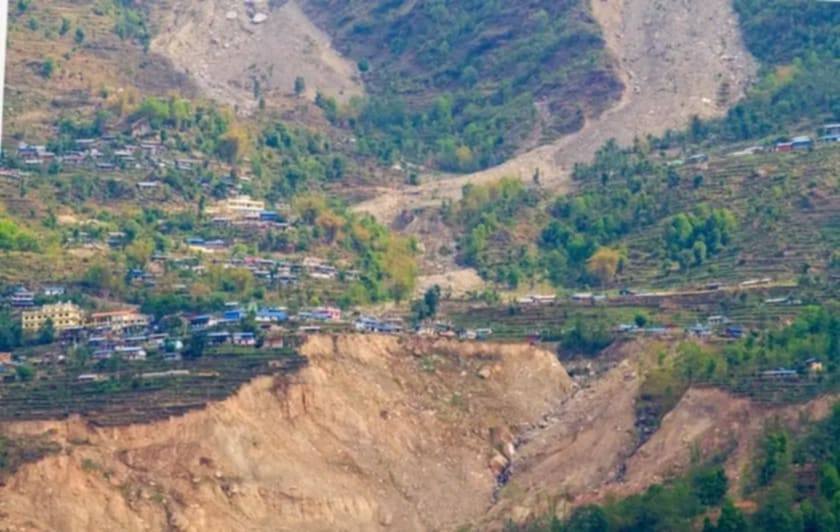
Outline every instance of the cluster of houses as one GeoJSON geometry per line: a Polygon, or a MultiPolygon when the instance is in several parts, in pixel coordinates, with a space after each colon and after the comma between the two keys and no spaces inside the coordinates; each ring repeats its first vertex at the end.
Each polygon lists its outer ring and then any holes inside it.
{"type": "MultiPolygon", "coordinates": [[[[744,331],[740,326],[732,325],[729,319],[721,314],[707,317],[706,323],[699,322],[684,328],[682,332],[687,336],[699,338],[708,338],[712,336],[714,332],[718,332],[719,337],[735,339],[743,337],[744,331]]],[[[658,337],[675,337],[678,333],[679,329],[672,326],[651,326],[643,327],[633,323],[623,323],[615,328],[615,332],[626,334],[641,334],[658,337]]]]}
{"type": "Polygon", "coordinates": [[[167,150],[162,143],[155,141],[144,141],[137,144],[127,144],[118,142],[117,136],[112,135],[104,135],[98,138],[76,139],[74,148],[59,155],[51,151],[45,145],[37,145],[20,142],[17,149],[17,156],[27,165],[35,166],[54,162],[69,166],[76,166],[88,164],[101,171],[110,171],[126,167],[142,168],[146,160],[156,167],[164,168],[171,164],[181,169],[181,161],[167,162],[158,157],[167,150]]]}
{"type": "Polygon", "coordinates": [[[37,293],[24,287],[17,287],[14,291],[8,298],[8,303],[14,308],[19,309],[35,307],[36,297],[41,296],[48,298],[60,297],[65,295],[66,291],[65,287],[58,285],[49,285],[44,287],[37,293]]]}
{"type": "Polygon", "coordinates": [[[289,322],[305,323],[309,322],[326,323],[340,323],[342,318],[342,312],[340,308],[326,306],[302,310],[293,315],[285,307],[263,307],[248,309],[242,307],[235,303],[229,303],[224,311],[218,313],[193,316],[189,319],[190,331],[195,332],[201,332],[216,328],[236,326],[253,315],[255,322],[263,327],[289,322]]]}

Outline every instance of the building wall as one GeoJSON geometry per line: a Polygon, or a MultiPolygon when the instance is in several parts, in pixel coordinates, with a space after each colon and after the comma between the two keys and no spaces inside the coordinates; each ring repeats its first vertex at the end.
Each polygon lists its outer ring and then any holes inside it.
{"type": "Polygon", "coordinates": [[[64,330],[70,328],[82,326],[82,314],[81,310],[77,305],[70,303],[60,303],[52,305],[46,305],[40,308],[29,311],[24,311],[21,316],[22,324],[22,329],[26,332],[36,332],[44,327],[48,320],[52,320],[54,329],[58,331],[64,330]]]}

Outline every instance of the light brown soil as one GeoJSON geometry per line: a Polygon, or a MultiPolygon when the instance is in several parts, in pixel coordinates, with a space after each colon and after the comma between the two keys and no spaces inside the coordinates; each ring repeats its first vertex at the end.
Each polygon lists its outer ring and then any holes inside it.
{"type": "Polygon", "coordinates": [[[537,421],[544,412],[554,409],[571,391],[572,383],[553,354],[529,347],[371,336],[313,337],[302,347],[312,364],[290,379],[262,378],[248,385],[230,399],[170,421],[141,426],[97,430],[80,421],[14,424],[0,427],[3,431],[37,433],[51,429],[64,448],[60,454],[23,467],[0,488],[0,528],[18,530],[198,530],[449,530],[488,509],[496,475],[489,462],[502,463],[515,433],[537,421]]]}
{"type": "Polygon", "coordinates": [[[713,389],[691,389],[664,419],[658,432],[638,449],[634,426],[634,401],[646,370],[666,345],[647,342],[621,343],[603,355],[614,365],[582,388],[573,383],[553,354],[530,346],[371,336],[319,337],[309,338],[301,351],[310,358],[310,366],[295,376],[257,379],[228,400],[169,421],[121,428],[96,429],[77,418],[64,422],[30,422],[3,424],[0,430],[10,434],[43,434],[46,430],[64,449],[58,454],[22,467],[0,487],[0,528],[15,530],[400,530],[451,530],[465,524],[480,530],[499,530],[509,518],[519,521],[554,510],[563,515],[575,506],[641,490],[689,467],[693,452],[706,456],[728,450],[727,472],[737,499],[747,464],[767,420],[774,418],[795,427],[805,419],[825,418],[835,398],[823,398],[801,406],[770,409],[713,389]],[[512,480],[497,493],[495,476],[508,465],[512,480]]]}
{"type": "Polygon", "coordinates": [[[343,101],[364,92],[355,65],[341,56],[332,47],[328,36],[312,24],[294,0],[289,0],[276,7],[268,7],[279,2],[256,1],[250,13],[243,3],[230,0],[205,0],[198,2],[179,2],[172,0],[163,0],[154,5],[154,15],[159,32],[152,43],[152,50],[170,58],[177,68],[189,74],[206,95],[244,110],[254,110],[260,98],[254,95],[254,79],[259,81],[261,95],[273,104],[294,101],[294,79],[300,75],[306,81],[306,96],[313,100],[318,90],[343,101]],[[254,25],[249,16],[256,12],[268,14],[267,21],[254,25]],[[230,11],[238,16],[232,20],[226,17],[230,11]]]}

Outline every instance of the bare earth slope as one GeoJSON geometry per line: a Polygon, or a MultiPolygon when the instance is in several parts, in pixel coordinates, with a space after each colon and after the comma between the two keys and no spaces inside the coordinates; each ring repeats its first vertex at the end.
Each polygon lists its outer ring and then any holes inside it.
{"type": "Polygon", "coordinates": [[[190,75],[207,96],[243,109],[255,109],[261,95],[275,103],[293,96],[294,80],[299,76],[305,78],[308,96],[313,98],[318,89],[343,101],[364,92],[355,65],[341,56],[331,46],[330,39],[309,20],[294,0],[283,2],[260,0],[245,3],[231,0],[205,0],[198,2],[161,1],[152,4],[158,32],[152,44],[152,50],[171,59],[175,66],[190,75]],[[256,14],[268,15],[265,21],[258,24],[251,22],[256,14]],[[259,87],[255,92],[255,79],[259,87]]]}
{"type": "Polygon", "coordinates": [[[720,115],[741,96],[756,72],[756,63],[743,46],[731,0],[705,0],[701,2],[689,0],[591,0],[594,14],[604,30],[605,37],[625,86],[623,98],[616,107],[594,120],[589,121],[580,132],[525,153],[495,168],[465,176],[442,178],[429,175],[421,186],[384,189],[374,198],[359,205],[358,210],[371,213],[384,221],[391,221],[403,210],[437,205],[444,198],[458,199],[464,184],[492,181],[505,176],[515,176],[529,180],[538,168],[542,184],[560,191],[567,187],[569,173],[575,163],[589,160],[600,146],[611,137],[627,145],[635,137],[663,133],[666,129],[684,127],[693,115],[708,117],[720,115]]]}
{"type": "Polygon", "coordinates": [[[3,431],[36,433],[51,430],[64,449],[60,454],[26,466],[0,487],[0,528],[20,530],[374,530],[409,530],[451,529],[487,510],[499,468],[513,445],[513,431],[532,425],[570,393],[572,383],[553,354],[525,346],[504,346],[370,336],[311,338],[302,349],[312,363],[289,381],[264,378],[244,387],[235,397],[168,422],[103,430],[91,429],[82,420],[48,423],[24,423],[0,427],[3,431]]]}
{"type": "Polygon", "coordinates": [[[227,400],[163,423],[97,430],[78,418],[63,422],[28,422],[0,425],[6,435],[47,435],[62,446],[58,454],[24,466],[0,485],[0,530],[138,530],[452,530],[467,524],[479,530],[500,530],[508,519],[520,521],[552,511],[566,513],[574,506],[639,491],[689,467],[695,451],[704,456],[728,452],[727,474],[733,481],[731,496],[738,497],[743,473],[766,421],[771,418],[795,427],[806,419],[820,419],[830,412],[831,397],[804,405],[779,408],[761,406],[714,389],[690,389],[649,440],[640,447],[636,436],[634,406],[639,385],[664,345],[643,341],[619,344],[604,354],[615,365],[580,389],[574,385],[554,355],[534,347],[377,336],[311,337],[302,349],[312,364],[295,376],[258,379],[227,400]],[[510,480],[497,492],[498,474],[510,480]]]}

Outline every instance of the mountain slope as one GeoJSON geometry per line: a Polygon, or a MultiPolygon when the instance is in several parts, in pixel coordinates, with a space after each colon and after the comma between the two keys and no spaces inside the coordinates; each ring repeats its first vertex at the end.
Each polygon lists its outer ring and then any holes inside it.
{"type": "Polygon", "coordinates": [[[0,526],[36,530],[236,530],[412,530],[451,529],[485,510],[518,428],[532,425],[571,393],[571,381],[553,354],[526,346],[502,346],[370,336],[313,337],[301,349],[311,362],[294,378],[264,378],[244,387],[237,395],[207,408],[166,422],[110,429],[92,429],[79,419],[66,422],[5,424],[3,432],[41,433],[51,429],[63,448],[60,454],[22,468],[0,488],[0,526]]]}

